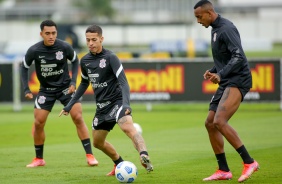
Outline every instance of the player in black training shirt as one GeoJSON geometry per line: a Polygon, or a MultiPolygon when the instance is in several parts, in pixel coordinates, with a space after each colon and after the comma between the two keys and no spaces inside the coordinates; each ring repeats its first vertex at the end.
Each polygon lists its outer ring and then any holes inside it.
{"type": "Polygon", "coordinates": [[[129,86],[121,62],[114,53],[102,47],[102,43],[104,39],[101,27],[95,25],[91,25],[86,30],[86,41],[90,52],[83,57],[80,64],[82,80],[74,96],[67,106],[61,111],[60,116],[63,114],[66,115],[70,112],[74,103],[84,94],[90,83],[93,89],[96,100],[96,113],[92,123],[93,145],[102,151],[112,159],[115,165],[113,170],[106,175],[111,176],[115,175],[115,166],[123,161],[122,157],[118,154],[113,146],[105,140],[110,130],[112,130],[116,123],[117,123],[122,130],[132,141],[140,156],[140,160],[142,164],[146,169],[149,172],[153,170],[152,164],[150,162],[144,139],[136,130],[133,125],[133,123],[129,99],[130,93],[129,86]]]}
{"type": "Polygon", "coordinates": [[[202,24],[205,28],[212,27],[211,40],[212,52],[215,66],[204,73],[204,78],[209,80],[219,86],[210,103],[209,112],[205,124],[213,150],[216,156],[218,162],[219,168],[214,174],[209,177],[204,179],[204,181],[215,180],[227,180],[232,178],[232,174],[229,169],[226,159],[224,149],[224,136],[240,155],[244,163],[244,168],[242,174],[238,180],[240,183],[246,180],[251,176],[253,172],[257,171],[259,167],[258,163],[252,158],[250,156],[235,130],[228,124],[229,120],[239,107],[244,98],[245,94],[249,91],[252,86],[252,78],[248,63],[242,47],[239,32],[232,22],[222,17],[214,11],[213,5],[207,0],[200,0],[194,7],[194,13],[198,23],[202,24]]]}
{"type": "MultiPolygon", "coordinates": [[[[35,100],[34,113],[34,131],[33,133],[36,156],[31,163],[26,166],[31,167],[44,166],[45,162],[43,158],[43,150],[45,139],[44,127],[48,116],[51,111],[56,100],[58,100],[65,106],[70,100],[75,91],[76,85],[76,81],[78,70],[78,59],[74,50],[69,44],[61,40],[57,39],[57,26],[52,20],[44,20],[40,26],[41,30],[40,34],[43,40],[35,44],[29,48],[23,60],[21,70],[22,81],[24,88],[25,97],[28,99],[33,99],[33,95],[30,90],[28,84],[28,69],[34,61],[37,77],[40,83],[40,90],[35,100]],[[72,64],[72,78],[70,78],[68,67],[68,59],[72,64]]],[[[76,127],[79,138],[81,141],[86,153],[87,163],[91,166],[98,165],[98,162],[93,155],[89,135],[87,126],[86,126],[82,117],[82,110],[81,103],[75,103],[71,112],[70,110],[71,117],[76,127]]]]}

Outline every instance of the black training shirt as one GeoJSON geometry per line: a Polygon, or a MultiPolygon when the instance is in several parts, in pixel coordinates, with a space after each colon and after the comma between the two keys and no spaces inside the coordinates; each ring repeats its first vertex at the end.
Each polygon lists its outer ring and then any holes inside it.
{"type": "Polygon", "coordinates": [[[78,64],[79,66],[78,59],[76,53],[70,45],[62,40],[56,39],[55,43],[51,46],[46,46],[43,41],[38,42],[29,48],[25,55],[23,59],[22,66],[22,80],[25,94],[31,91],[28,86],[28,69],[34,61],[37,77],[40,83],[40,89],[51,91],[57,91],[70,85],[76,86],[76,82],[78,70],[78,64]],[[68,67],[68,60],[70,60],[72,64],[72,80],[70,77],[68,67]]]}
{"type": "Polygon", "coordinates": [[[123,108],[130,108],[130,91],[123,67],[120,61],[116,55],[111,51],[103,48],[101,52],[95,55],[90,52],[83,57],[80,62],[82,79],[80,84],[74,96],[67,106],[63,109],[68,112],[69,112],[74,103],[81,97],[88,87],[90,82],[93,89],[95,97],[98,110],[118,100],[123,100],[123,108]]]}
{"type": "Polygon", "coordinates": [[[220,76],[221,80],[219,84],[220,86],[225,87],[228,85],[231,86],[235,86],[241,88],[252,88],[252,78],[248,62],[242,47],[239,33],[237,29],[232,22],[218,15],[217,19],[211,24],[212,28],[211,35],[211,40],[212,52],[215,66],[209,72],[216,73],[220,76]]]}

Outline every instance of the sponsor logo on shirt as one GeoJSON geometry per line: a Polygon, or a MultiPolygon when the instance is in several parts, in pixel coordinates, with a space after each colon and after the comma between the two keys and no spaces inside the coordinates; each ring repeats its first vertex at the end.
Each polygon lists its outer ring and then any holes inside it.
{"type": "Polygon", "coordinates": [[[109,101],[108,101],[104,103],[97,103],[97,106],[100,108],[102,108],[112,103],[109,101]]]}
{"type": "Polygon", "coordinates": [[[57,67],[57,64],[47,64],[45,65],[41,65],[41,75],[44,77],[58,75],[62,74],[64,71],[63,69],[57,70],[54,71],[54,68],[57,67]]]}
{"type": "Polygon", "coordinates": [[[59,51],[55,53],[56,55],[56,59],[58,60],[62,60],[63,58],[63,52],[61,51],[59,51]]]}
{"type": "Polygon", "coordinates": [[[99,68],[102,68],[106,67],[106,60],[105,59],[101,59],[100,62],[99,66],[101,67],[99,68]]]}
{"type": "Polygon", "coordinates": [[[100,88],[107,87],[107,82],[102,82],[104,83],[96,83],[98,84],[92,83],[92,87],[95,88],[100,88]]]}

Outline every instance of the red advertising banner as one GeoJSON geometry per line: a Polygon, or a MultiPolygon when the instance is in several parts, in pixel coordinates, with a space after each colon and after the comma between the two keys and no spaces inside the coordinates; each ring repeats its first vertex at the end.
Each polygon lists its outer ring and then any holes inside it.
{"type": "MultiPolygon", "coordinates": [[[[173,61],[169,62],[165,61],[148,62],[142,61],[131,61],[123,62],[123,66],[130,86],[131,96],[131,101],[143,102],[166,101],[174,101],[178,102],[195,101],[210,101],[218,86],[202,78],[205,71],[213,66],[213,62],[209,61],[199,61],[187,62],[184,58],[183,61],[173,61]]],[[[280,87],[281,83],[280,74],[280,60],[276,60],[268,60],[250,61],[250,67],[253,79],[253,86],[249,93],[245,96],[245,101],[280,101],[280,87]]],[[[12,101],[12,97],[11,93],[12,89],[12,77],[11,72],[6,72],[12,70],[12,66],[8,65],[0,65],[0,75],[2,79],[0,83],[1,94],[0,101],[12,101]]],[[[29,84],[31,91],[36,95],[40,87],[36,76],[33,64],[29,71],[29,84]]],[[[93,101],[93,92],[90,85],[83,97],[83,101],[93,101]]],[[[77,86],[79,85],[81,78],[79,71],[77,86]]],[[[22,95],[21,100],[25,101],[22,91],[22,95]]]]}

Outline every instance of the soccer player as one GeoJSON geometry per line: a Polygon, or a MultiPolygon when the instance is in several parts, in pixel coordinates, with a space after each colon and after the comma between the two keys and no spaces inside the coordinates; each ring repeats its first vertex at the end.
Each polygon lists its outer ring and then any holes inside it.
{"type": "Polygon", "coordinates": [[[240,182],[247,180],[253,173],[258,170],[259,164],[250,155],[236,132],[228,123],[229,120],[237,110],[246,93],[249,91],[252,86],[252,78],[248,62],[242,47],[239,32],[233,23],[217,14],[214,9],[212,3],[207,0],[200,0],[194,7],[194,14],[197,20],[197,22],[207,28],[210,26],[212,27],[211,34],[212,35],[211,42],[212,52],[215,66],[204,73],[204,79],[208,79],[215,84],[220,84],[210,102],[208,115],[205,124],[209,136],[210,142],[217,160],[219,168],[214,174],[209,177],[203,179],[204,181],[215,180],[228,180],[232,178],[232,174],[229,169],[226,159],[224,149],[224,141],[223,137],[225,137],[228,141],[240,155],[243,161],[243,171],[238,180],[240,182]]]}
{"type": "Polygon", "coordinates": [[[68,115],[68,112],[71,112],[74,103],[84,94],[90,83],[93,89],[96,102],[96,113],[93,119],[92,128],[93,142],[93,146],[99,149],[112,159],[114,163],[114,169],[106,175],[111,176],[115,175],[115,168],[119,163],[123,161],[122,157],[118,154],[113,145],[106,141],[107,134],[114,128],[116,122],[121,129],[132,141],[140,156],[141,163],[148,172],[153,171],[153,167],[150,161],[149,157],[143,137],[136,130],[133,125],[133,120],[131,114],[132,110],[131,110],[129,98],[130,94],[129,86],[121,63],[117,56],[112,51],[105,49],[102,45],[104,39],[101,27],[96,25],[91,25],[86,30],[86,41],[90,52],[83,57],[82,58],[80,63],[82,80],[74,96],[67,106],[64,107],[59,116],[63,115],[68,115]]]}
{"type": "MultiPolygon", "coordinates": [[[[45,137],[44,127],[48,116],[52,109],[57,99],[65,106],[70,100],[76,89],[76,81],[79,63],[76,53],[69,44],[61,40],[57,39],[57,25],[51,20],[44,20],[40,26],[41,30],[40,34],[43,40],[35,44],[29,48],[23,60],[21,70],[21,75],[25,96],[28,99],[33,99],[33,95],[30,90],[28,84],[28,70],[32,63],[34,62],[37,77],[40,83],[40,90],[35,100],[34,111],[34,130],[33,137],[36,156],[31,163],[25,167],[31,167],[44,166],[45,162],[43,158],[43,152],[45,137]],[[68,60],[71,61],[72,67],[72,78],[70,78],[68,67],[68,60]]],[[[88,129],[82,117],[82,108],[80,102],[76,101],[73,107],[72,111],[70,111],[71,117],[76,127],[78,136],[81,141],[86,153],[86,158],[87,162],[90,166],[94,166],[98,165],[98,162],[93,155],[89,135],[88,129]]]]}

